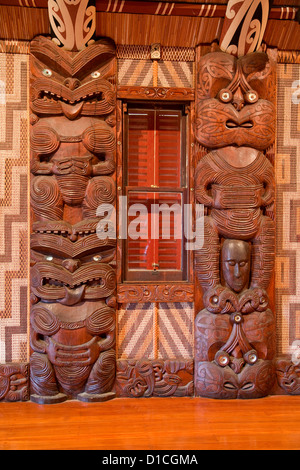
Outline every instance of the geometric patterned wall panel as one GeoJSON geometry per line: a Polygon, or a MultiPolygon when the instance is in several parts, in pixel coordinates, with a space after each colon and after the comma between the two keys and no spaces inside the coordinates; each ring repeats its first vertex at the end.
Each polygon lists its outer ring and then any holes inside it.
{"type": "Polygon", "coordinates": [[[137,303],[129,303],[120,305],[118,312],[117,340],[118,344],[117,348],[118,358],[123,359],[131,358],[134,359],[139,359],[142,357],[154,358],[153,326],[154,312],[154,303],[145,303],[141,304],[137,303]]]}
{"type": "Polygon", "coordinates": [[[26,362],[28,358],[28,312],[28,183],[28,58],[28,54],[13,54],[2,52],[0,56],[0,363],[17,362],[26,362]]]}
{"type": "Polygon", "coordinates": [[[278,88],[277,97],[277,142],[276,165],[276,187],[277,191],[276,214],[277,231],[276,236],[276,279],[275,283],[277,328],[277,351],[278,355],[289,353],[294,340],[300,340],[300,64],[277,64],[277,73],[278,88]]]}
{"type": "Polygon", "coordinates": [[[162,61],[154,62],[150,60],[140,59],[142,60],[130,59],[118,59],[118,84],[122,86],[150,86],[173,87],[186,88],[193,87],[193,82],[194,78],[193,71],[193,62],[162,61]]]}
{"type": "Polygon", "coordinates": [[[121,305],[118,312],[118,359],[139,359],[143,358],[152,359],[159,359],[176,358],[189,359],[193,358],[193,333],[194,311],[193,303],[187,302],[161,303],[152,303],[130,303],[121,305]]]}
{"type": "Polygon", "coordinates": [[[159,303],[158,310],[158,358],[181,358],[188,359],[193,358],[194,352],[193,329],[194,331],[194,304],[189,302],[175,302],[171,303],[159,303]]]}
{"type": "Polygon", "coordinates": [[[189,88],[194,86],[194,65],[195,53],[193,48],[161,47],[161,56],[159,60],[151,60],[150,52],[151,50],[150,46],[135,46],[119,45],[117,48],[118,70],[118,84],[121,86],[133,86],[152,87],[150,86],[189,88]]]}

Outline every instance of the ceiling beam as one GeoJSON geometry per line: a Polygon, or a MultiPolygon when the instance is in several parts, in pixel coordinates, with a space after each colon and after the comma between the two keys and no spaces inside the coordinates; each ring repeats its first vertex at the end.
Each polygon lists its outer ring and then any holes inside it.
{"type": "MultiPolygon", "coordinates": [[[[193,17],[224,18],[227,7],[226,3],[221,4],[216,2],[206,3],[191,2],[187,3],[183,2],[173,2],[148,0],[144,1],[136,0],[96,0],[96,12],[102,12],[113,13],[144,14],[162,16],[178,16],[193,17]]],[[[295,20],[300,9],[294,0],[294,5],[278,6],[274,6],[270,9],[269,16],[270,19],[295,20]]],[[[0,0],[0,5],[25,7],[26,8],[37,8],[48,9],[48,0],[0,0]]]]}

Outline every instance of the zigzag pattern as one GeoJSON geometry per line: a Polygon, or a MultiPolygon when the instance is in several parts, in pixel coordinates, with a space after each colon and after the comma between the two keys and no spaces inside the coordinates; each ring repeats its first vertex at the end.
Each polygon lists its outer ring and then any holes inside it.
{"type": "Polygon", "coordinates": [[[276,278],[275,285],[277,320],[278,354],[288,354],[293,341],[300,338],[300,210],[300,181],[299,177],[300,159],[300,94],[299,90],[300,80],[300,64],[279,64],[277,67],[278,85],[277,106],[278,110],[277,125],[276,185],[277,189],[276,218],[276,278]]]}
{"type": "Polygon", "coordinates": [[[28,254],[28,121],[28,54],[10,54],[0,53],[0,208],[0,308],[0,363],[9,362],[24,362],[28,360],[27,341],[27,318],[28,254]]]}

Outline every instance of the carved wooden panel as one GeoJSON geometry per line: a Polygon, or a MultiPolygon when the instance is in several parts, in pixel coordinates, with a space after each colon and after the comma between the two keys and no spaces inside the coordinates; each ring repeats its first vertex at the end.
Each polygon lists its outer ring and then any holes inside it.
{"type": "Polygon", "coordinates": [[[275,62],[269,54],[256,52],[238,58],[220,51],[214,51],[201,57],[199,61],[197,87],[195,136],[201,148],[195,172],[195,200],[205,206],[204,229],[204,244],[202,249],[195,252],[195,269],[203,296],[203,305],[196,318],[195,325],[195,395],[219,398],[255,398],[267,395],[275,382],[275,369],[273,361],[276,352],[275,341],[275,322],[273,304],[273,283],[275,247],[274,200],[275,194],[274,184],[273,149],[275,133],[275,109],[274,105],[275,77],[275,62]]]}
{"type": "Polygon", "coordinates": [[[160,359],[154,360],[142,359],[137,361],[131,360],[117,360],[116,394],[121,397],[139,398],[142,397],[146,398],[151,396],[158,397],[165,397],[174,396],[181,397],[193,395],[193,361],[176,359],[164,360],[160,359]]]}
{"type": "Polygon", "coordinates": [[[190,284],[144,284],[146,285],[138,284],[124,284],[126,283],[118,285],[117,295],[117,299],[119,303],[137,302],[135,303],[144,302],[193,302],[194,298],[194,285],[190,284]]]}
{"type": "Polygon", "coordinates": [[[31,70],[30,93],[31,119],[31,197],[32,222],[31,245],[31,399],[40,403],[53,403],[71,398],[77,398],[84,401],[102,401],[114,397],[113,387],[115,378],[115,309],[116,305],[115,240],[100,234],[98,225],[105,214],[96,211],[101,204],[115,205],[115,153],[116,149],[115,126],[116,91],[115,86],[115,44],[103,38],[79,52],[70,52],[60,48],[48,38],[38,37],[31,42],[31,70]]]}
{"type": "Polygon", "coordinates": [[[0,364],[0,401],[10,402],[25,401],[29,400],[29,364],[25,363],[13,364],[15,363],[0,364]]]}
{"type": "Polygon", "coordinates": [[[159,99],[177,101],[189,101],[194,100],[194,91],[192,88],[158,87],[127,86],[118,86],[118,98],[122,99],[149,100],[159,99]]]}
{"type": "Polygon", "coordinates": [[[300,395],[300,366],[299,355],[296,361],[292,355],[292,359],[286,356],[276,358],[276,370],[277,384],[279,389],[279,393],[276,389],[276,392],[281,394],[296,395],[300,395]]]}

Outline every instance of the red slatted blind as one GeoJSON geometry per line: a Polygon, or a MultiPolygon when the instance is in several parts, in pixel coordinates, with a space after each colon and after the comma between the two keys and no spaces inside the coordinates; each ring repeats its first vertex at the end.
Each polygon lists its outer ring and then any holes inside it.
{"type": "Polygon", "coordinates": [[[182,255],[183,236],[177,239],[178,231],[174,232],[179,226],[182,230],[183,222],[182,214],[183,210],[182,173],[182,110],[146,109],[132,109],[128,110],[127,186],[128,208],[132,208],[133,204],[143,204],[149,213],[144,220],[139,213],[128,216],[128,227],[129,233],[126,249],[126,262],[129,275],[128,279],[138,280],[129,274],[143,271],[153,271],[155,267],[160,271],[179,271],[183,270],[182,255]],[[170,211],[162,214],[160,211],[156,217],[150,209],[153,204],[157,205],[166,204],[170,211]],[[137,226],[137,216],[140,222],[147,222],[148,233],[142,228],[142,224],[137,226]],[[141,231],[139,239],[132,239],[131,228],[135,232],[141,231]],[[151,237],[155,232],[158,239],[151,237]],[[173,208],[178,209],[174,215],[173,208]],[[158,190],[165,188],[164,192],[158,190]]]}

